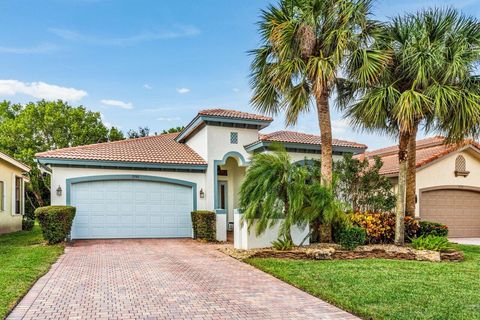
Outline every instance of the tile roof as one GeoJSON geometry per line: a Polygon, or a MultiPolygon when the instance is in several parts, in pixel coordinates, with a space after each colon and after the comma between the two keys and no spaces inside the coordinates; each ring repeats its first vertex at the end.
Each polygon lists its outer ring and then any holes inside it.
{"type": "Polygon", "coordinates": [[[271,122],[274,119],[272,117],[244,112],[234,110],[220,109],[205,109],[207,110],[202,110],[197,114],[208,116],[229,118],[240,119],[254,120],[265,121],[271,122]]]}
{"type": "Polygon", "coordinates": [[[36,158],[49,158],[64,159],[87,160],[113,161],[128,162],[134,162],[164,164],[207,165],[206,161],[189,147],[185,144],[176,142],[175,138],[179,133],[171,133],[154,136],[103,143],[53,150],[36,154],[36,158]]]}
{"type": "MultiPolygon", "coordinates": [[[[435,160],[440,158],[465,146],[472,145],[480,149],[480,145],[478,143],[471,140],[466,140],[462,143],[458,144],[445,144],[443,137],[438,136],[419,140],[417,141],[416,160],[416,168],[419,168],[435,160]]],[[[380,170],[380,174],[387,175],[395,175],[399,173],[398,153],[398,146],[393,146],[384,148],[361,154],[356,156],[356,158],[361,159],[367,158],[369,161],[374,162],[373,157],[377,156],[381,158],[383,165],[380,170]]]]}
{"type": "MultiPolygon", "coordinates": [[[[271,133],[260,135],[259,138],[260,141],[278,142],[291,143],[308,144],[315,145],[321,145],[321,139],[319,135],[315,135],[292,131],[277,131],[271,133]]],[[[357,148],[366,149],[367,147],[366,145],[354,142],[336,139],[334,138],[332,142],[334,146],[357,148]]],[[[256,143],[256,142],[250,144],[249,145],[256,143]]]]}

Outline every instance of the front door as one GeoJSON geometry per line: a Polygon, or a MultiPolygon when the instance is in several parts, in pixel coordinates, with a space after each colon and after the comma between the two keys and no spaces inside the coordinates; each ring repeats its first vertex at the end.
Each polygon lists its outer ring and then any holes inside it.
{"type": "Polygon", "coordinates": [[[227,196],[227,182],[225,181],[219,181],[218,184],[218,196],[217,213],[219,213],[226,214],[228,209],[227,196]]]}

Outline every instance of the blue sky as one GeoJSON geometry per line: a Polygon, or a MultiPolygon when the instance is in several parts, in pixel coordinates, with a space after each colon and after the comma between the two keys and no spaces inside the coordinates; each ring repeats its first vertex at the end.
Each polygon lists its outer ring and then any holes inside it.
{"type": "MultiPolygon", "coordinates": [[[[188,123],[198,110],[208,108],[230,108],[253,112],[249,102],[251,92],[248,82],[250,58],[246,52],[256,47],[259,40],[256,24],[260,10],[273,1],[255,0],[185,0],[167,1],[59,0],[29,1],[0,1],[3,28],[0,28],[0,98],[23,103],[44,98],[49,99],[64,98],[74,105],[83,105],[89,109],[101,112],[105,123],[120,127],[123,131],[140,126],[148,126],[153,132],[188,123]]],[[[480,0],[439,0],[421,1],[409,0],[399,1],[390,0],[375,2],[374,14],[380,19],[429,6],[454,6],[476,17],[480,12],[480,0]]],[[[334,137],[364,142],[372,148],[390,145],[393,141],[381,136],[354,132],[338,112],[333,110],[334,137]]],[[[318,134],[318,127],[315,112],[301,117],[297,126],[289,129],[318,134]]],[[[265,132],[284,129],[283,119],[279,117],[265,132]]]]}

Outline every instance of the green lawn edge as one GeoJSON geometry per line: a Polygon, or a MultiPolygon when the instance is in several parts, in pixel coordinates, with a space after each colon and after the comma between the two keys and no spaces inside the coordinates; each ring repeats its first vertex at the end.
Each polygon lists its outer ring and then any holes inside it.
{"type": "Polygon", "coordinates": [[[340,260],[325,261],[251,258],[245,262],[287,283],[353,314],[366,319],[480,319],[480,246],[455,245],[465,252],[465,262],[444,262],[440,263],[378,259],[340,260]]]}
{"type": "Polygon", "coordinates": [[[40,227],[36,224],[32,231],[21,231],[0,235],[0,319],[5,318],[14,308],[28,292],[37,281],[50,270],[52,266],[64,252],[64,244],[50,246],[46,244],[42,237],[40,227]]]}

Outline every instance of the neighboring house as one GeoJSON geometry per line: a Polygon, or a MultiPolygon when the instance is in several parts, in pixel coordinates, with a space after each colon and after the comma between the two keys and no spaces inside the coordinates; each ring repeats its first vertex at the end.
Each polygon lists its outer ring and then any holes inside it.
{"type": "Polygon", "coordinates": [[[30,171],[30,168],[26,165],[12,158],[5,154],[0,153],[0,234],[21,230],[22,228],[22,217],[24,213],[25,191],[24,185],[27,179],[24,175],[30,171]]]}
{"type": "MultiPolygon", "coordinates": [[[[445,145],[443,137],[434,137],[417,141],[416,162],[416,216],[424,220],[439,222],[446,224],[449,228],[449,237],[480,237],[480,144],[467,140],[463,143],[458,145],[445,145]]],[[[395,189],[397,188],[399,166],[397,153],[399,147],[394,146],[366,153],[358,157],[366,156],[371,159],[376,156],[380,157],[384,163],[380,173],[391,178],[395,189]]]]}
{"type": "MultiPolygon", "coordinates": [[[[271,124],[272,118],[233,110],[215,109],[201,111],[181,132],[121,141],[62,149],[36,154],[39,164],[51,171],[51,204],[56,205],[72,205],[77,207],[77,214],[73,224],[71,237],[75,239],[86,238],[137,238],[160,237],[192,237],[192,232],[190,212],[196,209],[214,210],[217,214],[217,239],[226,240],[227,228],[231,229],[234,221],[234,211],[239,205],[239,190],[252,154],[267,151],[272,143],[277,142],[283,144],[292,157],[292,161],[299,161],[308,158],[320,158],[320,137],[303,133],[284,131],[262,134],[258,131],[271,124]]],[[[358,154],[365,151],[366,145],[334,139],[333,153],[337,158],[346,153],[358,154]]]]}

